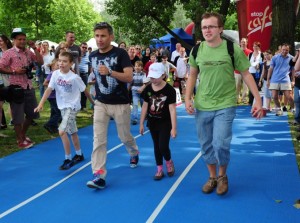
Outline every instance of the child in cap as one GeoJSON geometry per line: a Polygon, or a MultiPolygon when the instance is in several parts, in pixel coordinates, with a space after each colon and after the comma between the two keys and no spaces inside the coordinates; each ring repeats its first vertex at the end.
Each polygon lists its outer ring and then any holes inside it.
{"type": "Polygon", "coordinates": [[[173,176],[175,171],[174,165],[171,156],[171,152],[169,146],[170,137],[175,138],[177,133],[176,106],[176,92],[174,88],[165,81],[166,75],[163,63],[153,63],[149,68],[148,78],[151,80],[151,84],[147,85],[142,93],[142,97],[144,101],[142,108],[140,120],[140,134],[144,134],[144,122],[147,115],[148,125],[152,138],[154,146],[154,153],[157,167],[157,171],[154,176],[154,180],[160,180],[164,177],[163,166],[163,160],[166,160],[167,172],[168,176],[173,176]]]}

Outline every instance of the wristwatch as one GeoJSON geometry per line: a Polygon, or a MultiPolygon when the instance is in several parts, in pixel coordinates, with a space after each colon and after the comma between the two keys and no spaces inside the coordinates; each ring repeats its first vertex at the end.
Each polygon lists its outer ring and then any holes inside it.
{"type": "Polygon", "coordinates": [[[109,72],[107,76],[111,76],[112,74],[112,69],[110,68],[109,67],[108,72],[109,72]]]}

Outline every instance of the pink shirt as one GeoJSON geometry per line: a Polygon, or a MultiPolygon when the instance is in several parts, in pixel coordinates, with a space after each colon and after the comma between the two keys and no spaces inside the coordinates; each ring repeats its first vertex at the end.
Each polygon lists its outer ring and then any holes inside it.
{"type": "MultiPolygon", "coordinates": [[[[9,67],[10,69],[15,70],[18,68],[23,68],[21,67],[27,66],[31,63],[37,61],[35,54],[27,48],[24,51],[18,48],[14,47],[10,49],[9,49],[4,52],[2,57],[0,60],[0,66],[1,68],[5,68],[9,67]]],[[[27,78],[26,74],[20,75],[18,74],[14,75],[10,74],[9,77],[9,81],[11,85],[18,85],[22,87],[23,89],[27,89],[27,87],[32,88],[32,82],[31,80],[27,78]]]]}

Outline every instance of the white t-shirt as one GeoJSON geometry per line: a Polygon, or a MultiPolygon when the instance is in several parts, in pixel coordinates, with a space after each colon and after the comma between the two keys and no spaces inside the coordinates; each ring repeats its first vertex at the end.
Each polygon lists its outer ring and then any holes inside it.
{"type": "Polygon", "coordinates": [[[180,55],[179,51],[175,50],[174,50],[171,55],[171,60],[173,63],[175,59],[177,56],[181,56],[180,55]]]}
{"type": "Polygon", "coordinates": [[[46,74],[50,74],[51,73],[50,66],[49,66],[52,62],[54,58],[54,53],[50,53],[50,51],[47,55],[43,56],[44,65],[43,63],[42,67],[46,70],[45,71],[46,74]]]}
{"type": "Polygon", "coordinates": [[[177,76],[180,78],[184,78],[186,76],[187,72],[187,64],[185,58],[179,57],[177,61],[177,76]]]}
{"type": "Polygon", "coordinates": [[[69,108],[74,109],[78,112],[81,108],[80,99],[81,101],[81,92],[83,92],[84,91],[86,87],[80,76],[70,71],[66,74],[61,73],[59,69],[53,72],[53,73],[48,86],[52,89],[55,89],[56,93],[56,99],[58,107],[61,110],[65,108],[69,108]]]}
{"type": "MultiPolygon", "coordinates": [[[[96,95],[95,86],[95,84],[90,84],[90,94],[94,96],[96,95]]],[[[88,78],[88,81],[87,82],[89,83],[96,79],[94,72],[91,72],[88,78]]]]}

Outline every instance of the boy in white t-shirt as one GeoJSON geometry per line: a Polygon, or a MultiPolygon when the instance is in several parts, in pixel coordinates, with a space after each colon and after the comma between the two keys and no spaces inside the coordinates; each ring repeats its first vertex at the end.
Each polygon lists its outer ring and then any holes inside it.
{"type": "Polygon", "coordinates": [[[64,148],[65,152],[65,158],[64,163],[60,166],[59,170],[66,170],[70,168],[74,165],[84,160],[84,157],[80,147],[80,144],[77,132],[78,130],[76,124],[76,115],[81,108],[80,100],[81,96],[81,92],[83,91],[92,104],[94,103],[86,87],[81,78],[70,70],[73,63],[73,57],[71,53],[67,52],[62,52],[59,56],[58,65],[59,63],[59,70],[54,71],[51,78],[50,82],[37,108],[34,109],[35,113],[41,111],[45,102],[52,91],[52,90],[56,90],[56,95],[57,105],[61,112],[62,117],[62,121],[59,127],[59,134],[61,138],[64,148]],[[72,141],[75,148],[76,154],[72,159],[70,148],[70,141],[67,134],[68,132],[71,135],[72,141]]]}

